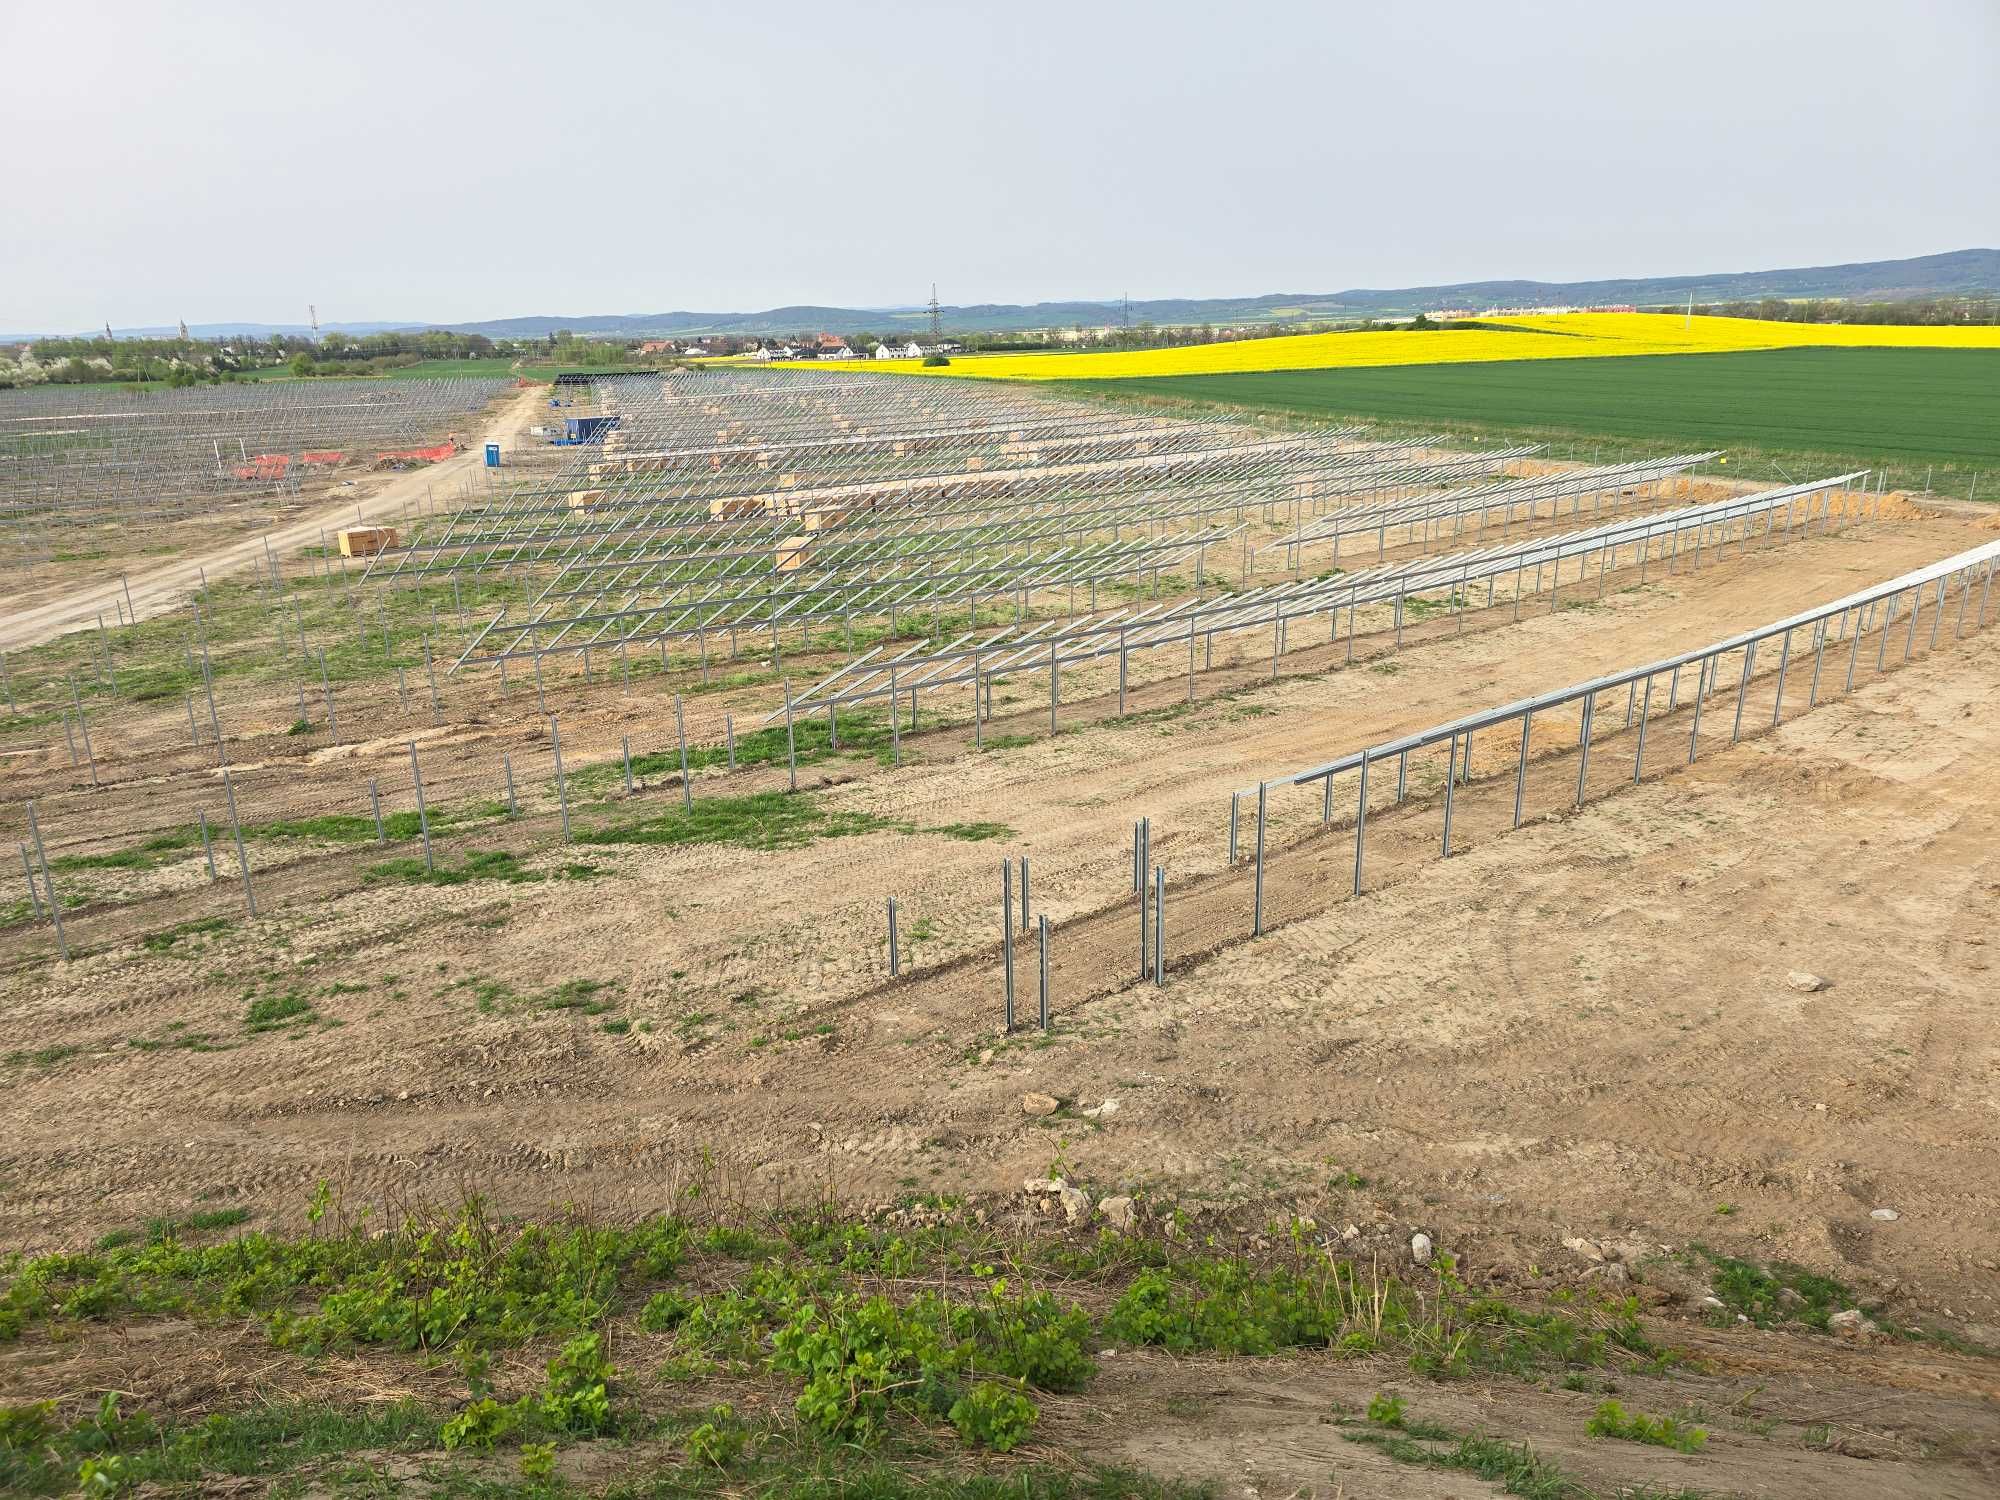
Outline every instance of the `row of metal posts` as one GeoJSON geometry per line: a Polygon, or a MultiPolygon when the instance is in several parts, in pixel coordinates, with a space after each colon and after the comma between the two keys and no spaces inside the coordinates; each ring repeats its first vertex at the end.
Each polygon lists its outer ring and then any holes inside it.
{"type": "MultiPolygon", "coordinates": [[[[1876,629],[1876,612],[1881,609],[1876,671],[1883,671],[1899,594],[1840,612],[1832,638],[1851,640],[1844,689],[1851,691],[1862,636],[1876,629]]],[[[1470,731],[1449,739],[1441,857],[1450,858],[1453,786],[1470,782],[1470,731]]],[[[1358,765],[1352,892],[1358,896],[1363,891],[1368,789],[1373,756],[1365,750],[1358,765]]],[[[1641,694],[1638,680],[1629,684],[1624,727],[1632,727],[1636,708],[1637,728],[1632,780],[1641,781],[1654,684],[1649,674],[1641,694]]],[[[1263,934],[1265,849],[1269,783],[1260,783],[1253,871],[1253,936],[1263,934]]],[[[1700,660],[1686,760],[1691,765],[1698,755],[1703,707],[1714,693],[1720,654],[1700,660]]],[[[1582,700],[1578,737],[1579,759],[1574,807],[1584,806],[1598,694],[1582,700]]],[[[1511,827],[1521,826],[1534,709],[1522,713],[1511,827]]],[[[1754,674],[1758,640],[1744,645],[1730,736],[1732,745],[1740,739],[1748,686],[1754,674]]],[[[1824,618],[1812,624],[1813,665],[1807,708],[1817,705],[1829,628],[1824,618]]],[[[1770,725],[1781,723],[1793,628],[1783,632],[1770,725]]],[[[1907,589],[1912,600],[1900,659],[1907,663],[1913,651],[1925,584],[1907,589]]],[[[1937,579],[1928,648],[1937,644],[1953,575],[1937,579]]],[[[1231,793],[1228,820],[1228,864],[1238,864],[1238,805],[1241,793],[1231,793]]],[[[1980,582],[1980,602],[1973,628],[1984,626],[1996,563],[1989,559],[1980,582]]],[[[1972,589],[1970,573],[1960,573],[1960,602],[1954,621],[1954,639],[1961,638],[1972,589]]],[[[1406,796],[1409,751],[1398,752],[1397,804],[1406,796]]],[[[1671,670],[1666,712],[1678,708],[1680,666],[1671,670]]],[[[1322,822],[1331,822],[1331,775],[1325,778],[1322,822]]],[[[1137,854],[1144,836],[1143,825],[1135,831],[1135,885],[1138,877],[1137,854]]]]}
{"type": "MultiPolygon", "coordinates": [[[[1357,602],[1351,599],[1346,605],[1318,601],[1297,615],[1287,615],[1281,600],[1273,616],[1272,677],[1278,678],[1291,622],[1325,612],[1330,620],[1330,643],[1338,640],[1341,608],[1348,613],[1347,661],[1352,662],[1357,628],[1357,602]]],[[[1599,597],[1603,596],[1609,572],[1617,569],[1617,554],[1630,544],[1643,582],[1653,557],[1652,542],[1662,539],[1649,532],[1632,542],[1606,541],[1596,552],[1599,597]]],[[[1543,590],[1545,569],[1554,569],[1548,588],[1551,613],[1560,609],[1561,555],[1538,562],[1532,589],[1527,584],[1524,558],[1517,567],[1512,602],[1513,617],[1518,621],[1524,599],[1543,590]]],[[[1730,525],[1741,522],[1740,544],[1747,547],[1756,518],[1745,516],[1712,521],[1694,531],[1691,550],[1694,570],[1699,571],[1704,534],[1717,530],[1716,551],[1726,543],[1730,525]]],[[[1120,627],[1118,650],[1118,715],[1127,713],[1130,651],[1166,644],[1164,640],[1149,640],[1134,648],[1128,642],[1126,628],[1120,627]]],[[[1049,641],[1050,733],[1058,732],[1060,662],[1057,639],[1049,641]]],[[[1469,605],[1469,562],[1448,601],[1461,635],[1469,605]]],[[[1804,529],[1809,532],[1814,513],[1831,525],[1832,492],[1805,497],[1804,529]]],[[[975,743],[983,745],[982,668],[976,652],[973,671],[975,743]]],[[[1409,595],[1399,593],[1391,602],[1393,639],[1398,650],[1402,647],[1409,595]]],[[[1764,514],[1764,536],[1781,525],[1788,532],[1798,520],[1798,500],[1788,501],[1781,523],[1776,510],[1764,514]]],[[[1195,700],[1194,640],[1197,622],[1189,621],[1188,701],[1195,700]]],[[[1679,559],[1680,529],[1669,534],[1665,560],[1670,575],[1679,559]]],[[[1498,576],[1488,576],[1487,604],[1491,608],[1497,591],[1498,576]]],[[[1579,555],[1579,577],[1587,576],[1590,553],[1579,555]]],[[[1214,629],[1203,632],[1211,665],[1214,629]]],[[[891,702],[897,697],[892,666],[891,702]]]]}
{"type": "MultiPolygon", "coordinates": [[[[1147,926],[1144,878],[1149,848],[1149,821],[1143,819],[1135,832],[1134,883],[1141,893],[1142,978],[1146,971],[1147,926]]],[[[254,888],[234,799],[233,782],[225,762],[224,783],[244,886],[246,910],[256,915],[254,888]]],[[[1260,784],[1253,933],[1263,932],[1263,890],[1264,842],[1268,786],[1260,784]]],[[[1153,870],[1152,972],[1157,984],[1163,981],[1161,922],[1158,915],[1163,909],[1164,871],[1156,865],[1153,870]]],[[[1360,765],[1361,794],[1357,805],[1354,889],[1358,895],[1362,887],[1367,785],[1370,761],[1365,754],[1360,765]]],[[[1706,698],[1713,692],[1715,659],[1702,661],[1688,756],[1690,763],[1698,751],[1701,711],[1706,698]]],[[[1581,806],[1587,777],[1591,730],[1596,707],[1594,696],[1584,702],[1579,737],[1580,756],[1577,804],[1581,806]]],[[[1458,753],[1458,737],[1454,735],[1450,749],[1451,774],[1447,777],[1444,855],[1449,858],[1451,788],[1462,776],[1469,782],[1469,742],[1462,766],[1458,753]]],[[[1523,715],[1515,799],[1514,826],[1520,822],[1533,710],[1523,715]]],[[[427,869],[434,868],[416,746],[411,742],[410,753],[427,869]]],[[[570,840],[570,827],[558,724],[551,717],[551,729],[565,842],[570,840]]],[[[1744,698],[1754,667],[1756,642],[1745,647],[1731,739],[1739,737],[1744,698]]],[[[1851,689],[1861,635],[1873,627],[1876,605],[1871,603],[1861,617],[1855,619],[1846,682],[1851,689]]],[[[692,803],[681,699],[676,699],[677,736],[679,740],[684,807],[692,803]]],[[[1641,771],[1653,683],[1648,677],[1644,699],[1639,705],[1639,740],[1635,760],[1635,779],[1641,771]]],[[[1814,633],[1815,653],[1811,702],[1816,702],[1826,637],[1825,621],[1817,622],[1814,633]]],[[[1772,723],[1778,722],[1782,713],[1785,674],[1790,654],[1790,631],[1783,641],[1772,723]]],[[[60,925],[60,915],[45,857],[41,858],[44,888],[48,892],[47,910],[57,929],[58,939],[68,956],[60,925]]],[[[1915,588],[1902,659],[1907,660],[1913,648],[1918,617],[1923,603],[1921,590],[1915,588]]],[[[790,716],[791,691],[787,680],[788,770],[792,787],[796,790],[796,745],[790,716]]],[[[1934,646],[1939,631],[1950,578],[1937,582],[1937,609],[1932,622],[1930,641],[1934,646]]],[[[1890,624],[1894,620],[1897,597],[1887,603],[1877,661],[1878,671],[1884,664],[1890,624]]],[[[23,844],[20,850],[33,904],[39,916],[44,904],[23,844]]],[[[1231,795],[1229,851],[1231,865],[1237,861],[1237,797],[1231,795]]],[[[1993,570],[1989,562],[1981,589],[1981,604],[1974,628],[1984,624],[1993,570]]],[[[1970,579],[1962,580],[1960,607],[1953,635],[1961,634],[1970,591],[1970,579]]],[[[510,758],[503,757],[509,813],[517,811],[510,758]]],[[[215,869],[205,814],[199,815],[203,844],[211,875],[215,869]]],[[[1023,857],[1021,918],[1024,931],[1027,925],[1027,861],[1023,857]]],[[[1399,756],[1398,799],[1404,795],[1408,752],[1399,756]]],[[[1012,1014],[1012,944],[1007,951],[1008,1002],[1010,1025],[1012,1014]]],[[[371,781],[371,799],[375,808],[378,838],[383,836],[378,790],[371,781]]],[[[1677,706],[1679,670],[1675,669],[1669,696],[1668,712],[1677,706]]],[[[213,717],[212,677],[207,668],[206,640],[204,632],[204,678],[210,682],[211,717],[213,717]]],[[[1847,634],[1854,610],[1840,616],[1840,632],[1847,634]]],[[[1636,683],[1628,697],[1626,724],[1631,725],[1636,683]]],[[[40,855],[40,836],[31,802],[30,817],[40,855]]],[[[1328,777],[1326,815],[1330,817],[1331,785],[1328,777]]],[[[1009,871],[1003,866],[1003,886],[1011,879],[1009,871]]],[[[733,731],[730,746],[732,768],[734,764],[733,731]]],[[[1046,1019],[1046,993],[1044,988],[1043,1011],[1046,1019]]],[[[629,786],[629,748],[627,764],[629,786]]]]}

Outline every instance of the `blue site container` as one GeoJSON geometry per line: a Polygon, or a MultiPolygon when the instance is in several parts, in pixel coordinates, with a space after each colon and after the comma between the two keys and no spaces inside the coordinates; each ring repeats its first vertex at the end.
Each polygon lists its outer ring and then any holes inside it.
{"type": "Polygon", "coordinates": [[[587,445],[602,442],[606,434],[617,427],[620,422],[620,416],[616,414],[576,416],[565,418],[565,432],[563,437],[553,440],[556,446],[570,446],[587,445]]]}

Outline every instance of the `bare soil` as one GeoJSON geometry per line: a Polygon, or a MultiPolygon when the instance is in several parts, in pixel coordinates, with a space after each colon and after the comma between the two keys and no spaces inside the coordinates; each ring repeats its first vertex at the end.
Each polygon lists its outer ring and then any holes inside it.
{"type": "MultiPolygon", "coordinates": [[[[1116,718],[1114,679],[1065,677],[1062,736],[1027,678],[987,732],[1027,741],[979,753],[961,723],[908,736],[904,767],[834,759],[800,775],[822,804],[891,825],[790,849],[560,845],[543,730],[468,718],[423,733],[435,798],[497,793],[499,752],[510,750],[528,817],[447,847],[514,849],[545,875],[584,861],[587,877],[432,888],[364,879],[380,852],[310,845],[260,872],[258,920],[190,854],[145,875],[147,892],[72,917],[73,963],[52,962],[46,924],[0,931],[0,1245],[46,1251],[193,1206],[244,1205],[256,1224],[293,1225],[321,1178],[360,1198],[481,1192],[521,1212],[572,1201],[617,1214],[664,1207],[686,1161],[712,1152],[753,1197],[889,1200],[909,1191],[1010,1195],[1057,1164],[1094,1193],[1135,1192],[1164,1212],[1303,1213],[1388,1257],[1423,1229],[1477,1281],[1527,1295],[1601,1282],[1603,1271],[1564,1240],[1621,1241],[1657,1315],[1698,1319],[1703,1283],[1689,1245],[1831,1274],[1909,1322],[2000,1345],[2000,1062],[1991,935],[2000,916],[2000,632],[1951,637],[1805,714],[1798,678],[1775,729],[1768,683],[1738,745],[1709,737],[1685,765],[1687,704],[1657,720],[1637,786],[1628,739],[1594,755],[1585,808],[1560,733],[1536,744],[1524,826],[1510,831],[1513,744],[1477,744],[1448,860],[1439,857],[1441,766],[1413,766],[1410,802],[1370,812],[1368,889],[1352,898],[1352,823],[1322,832],[1315,793],[1274,802],[1264,936],[1250,937],[1250,873],[1226,862],[1229,794],[1389,735],[1718,639],[1986,539],[1982,520],[1935,512],[1747,553],[1548,612],[1427,619],[1396,654],[1366,624],[1355,664],[1334,644],[1287,653],[1277,680],[1253,637],[1187,692],[1169,663],[1116,718]],[[1000,859],[1030,858],[1033,912],[1052,924],[1053,1031],[1001,1031],[1000,859]],[[1141,982],[1129,837],[1142,814],[1169,878],[1167,983],[1141,982]],[[252,1033],[249,1000],[293,992],[311,1005],[312,1023],[252,1033]],[[899,900],[906,976],[887,977],[884,901],[899,900]],[[150,949],[139,940],[195,917],[231,924],[150,949]],[[1030,1090],[1064,1101],[1053,1118],[1023,1115],[1030,1090]],[[944,831],[984,822],[1009,831],[978,842],[944,831]]],[[[1833,1422],[1849,1451],[1725,1435],[1708,1456],[1614,1463],[1579,1433],[1591,1397],[1559,1390],[1508,1394],[1506,1428],[1596,1478],[1635,1477],[1757,1494],[1991,1494],[2000,1365],[1922,1345],[1861,1345],[1685,1322],[1727,1400],[1756,1384],[1796,1428],[1833,1422]]],[[[1079,1445],[1100,1456],[1225,1477],[1258,1494],[1469,1495],[1472,1480],[1400,1469],[1325,1424],[1334,1402],[1361,1403],[1394,1372],[1312,1360],[1183,1369],[1144,1355],[1115,1367],[1075,1417],[1079,1445]]],[[[9,771],[39,785],[61,848],[97,848],[150,800],[165,825],[218,796],[212,765],[132,746],[97,794],[54,751],[9,771]]],[[[401,736],[231,770],[255,817],[407,773],[401,736]]],[[[564,687],[564,754],[603,761],[633,728],[672,744],[671,685],[564,687]]],[[[1422,1387],[1423,1416],[1485,1428],[1491,1389],[1422,1387]]],[[[782,787],[783,768],[697,777],[696,796],[782,787]]],[[[704,715],[769,706],[763,685],[702,700],[704,715]]],[[[1032,1022],[1036,951],[1017,942],[1020,1017],[1032,1022]]]]}

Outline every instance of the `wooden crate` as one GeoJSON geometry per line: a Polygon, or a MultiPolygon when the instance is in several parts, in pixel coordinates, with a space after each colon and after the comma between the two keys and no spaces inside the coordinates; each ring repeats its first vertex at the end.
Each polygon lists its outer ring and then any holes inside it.
{"type": "Polygon", "coordinates": [[[340,553],[343,557],[354,558],[370,557],[399,546],[400,536],[396,527],[356,527],[339,530],[337,536],[340,553]]]}

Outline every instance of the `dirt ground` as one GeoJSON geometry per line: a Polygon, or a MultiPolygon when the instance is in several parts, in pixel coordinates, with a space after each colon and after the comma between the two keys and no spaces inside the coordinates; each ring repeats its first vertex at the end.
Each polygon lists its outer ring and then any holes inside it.
{"type": "MultiPolygon", "coordinates": [[[[1590,803],[1572,811],[1575,763],[1538,737],[1524,826],[1510,832],[1512,747],[1477,744],[1448,860],[1438,859],[1440,766],[1413,766],[1410,802],[1370,808],[1368,889],[1351,898],[1352,822],[1322,834],[1316,793],[1274,801],[1264,936],[1250,937],[1250,873],[1227,862],[1229,794],[1269,777],[1462,713],[1699,645],[1989,539],[1986,520],[1937,513],[1810,537],[1545,611],[1429,621],[1394,655],[1375,631],[1350,667],[1334,645],[1290,652],[1276,682],[1254,637],[1201,679],[1193,706],[1170,664],[1140,684],[1122,721],[1109,677],[1064,679],[1064,735],[1047,738],[1045,689],[1025,679],[987,733],[1026,741],[979,753],[961,725],[908,736],[904,767],[837,758],[800,773],[821,808],[879,819],[875,829],[766,853],[721,844],[562,846],[539,731],[475,716],[423,734],[428,776],[457,795],[493,785],[499,751],[511,747],[527,817],[448,847],[517,850],[541,874],[583,861],[586,877],[430,888],[365,880],[376,850],[311,849],[260,874],[258,921],[191,855],[150,875],[152,894],[71,917],[75,962],[51,962],[45,924],[0,933],[0,1245],[39,1252],[217,1202],[250,1208],[255,1225],[295,1225],[321,1178],[359,1199],[479,1192],[522,1212],[571,1201],[618,1214],[665,1207],[686,1163],[710,1154],[753,1199],[832,1193],[868,1204],[914,1191],[1006,1196],[1054,1168],[1096,1194],[1135,1192],[1157,1212],[1307,1213],[1360,1248],[1395,1257],[1421,1229],[1480,1282],[1534,1294],[1602,1277],[1592,1246],[1623,1244],[1659,1315],[1698,1317],[1703,1286],[1675,1258],[1692,1244],[1832,1275],[1911,1322],[2000,1345],[2000,1059],[1991,937],[2000,912],[2000,631],[1940,643],[1805,714],[1798,686],[1773,730],[1769,686],[1741,744],[1705,728],[1700,759],[1685,766],[1687,708],[1658,720],[1635,787],[1629,737],[1593,759],[1590,803]],[[1053,1030],[1033,1030],[1036,946],[1017,940],[1020,1031],[1002,1032],[1000,860],[1025,854],[1052,937],[1053,1030]],[[1129,838],[1142,815],[1169,880],[1166,984],[1141,983],[1129,838]],[[246,1008],[288,994],[310,1005],[312,1022],[253,1032],[246,1008]],[[906,975],[888,978],[883,903],[898,899],[906,975]],[[1055,1116],[1024,1115],[1027,1092],[1063,1101],[1055,1116]],[[156,941],[193,918],[216,929],[156,941]]],[[[1764,1494],[1987,1494],[2000,1444],[1995,1365],[1917,1346],[1859,1347],[1688,1325],[1722,1375],[1718,1402],[1756,1384],[1807,1424],[1841,1411],[1853,1453],[1807,1459],[1724,1438],[1722,1468],[1660,1454],[1645,1477],[1764,1494]]],[[[1471,1481],[1410,1472],[1341,1441],[1323,1414],[1388,1378],[1366,1367],[1297,1362],[1200,1374],[1141,1356],[1090,1398],[1117,1410],[1099,1454],[1240,1479],[1245,1494],[1317,1493],[1336,1459],[1345,1495],[1469,1495],[1471,1481]]],[[[133,744],[103,793],[85,794],[53,750],[16,770],[57,800],[59,848],[95,847],[89,813],[127,829],[136,808],[215,793],[212,766],[133,744]]],[[[314,756],[233,765],[239,797],[266,810],[407,769],[400,735],[314,756]]],[[[564,702],[565,755],[604,761],[636,719],[672,742],[671,688],[606,684],[564,702]]],[[[1510,1400],[1511,1429],[1595,1474],[1569,1391],[1510,1400]]],[[[1425,1415],[1476,1426],[1480,1394],[1424,1388],[1425,1415]]],[[[769,768],[696,778],[696,797],[782,787],[769,768]]],[[[769,705],[764,684],[703,702],[711,714],[769,705]]]]}

